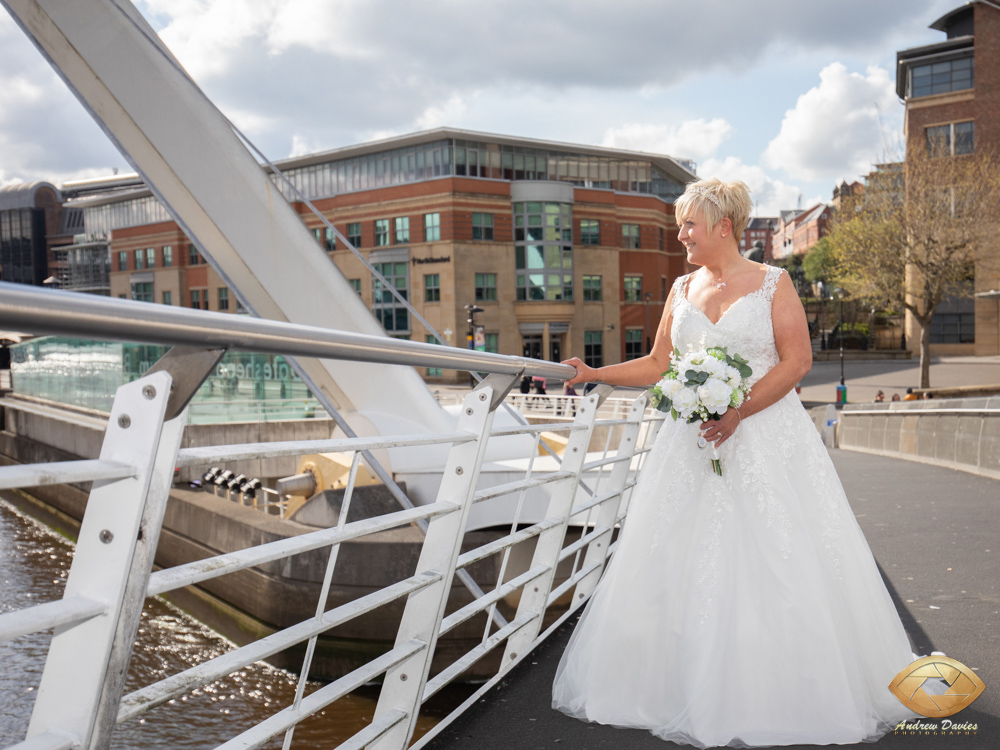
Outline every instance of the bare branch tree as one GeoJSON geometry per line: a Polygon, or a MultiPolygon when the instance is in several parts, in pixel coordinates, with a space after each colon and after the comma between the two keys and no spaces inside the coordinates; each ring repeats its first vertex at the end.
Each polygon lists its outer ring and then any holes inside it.
{"type": "Polygon", "coordinates": [[[905,309],[920,326],[920,385],[929,388],[929,354],[931,321],[940,303],[949,297],[969,293],[970,283],[977,274],[992,275],[1000,265],[1000,250],[996,242],[1000,211],[1000,160],[994,152],[985,150],[965,155],[929,156],[912,147],[905,162],[878,166],[869,177],[864,201],[854,215],[837,218],[830,235],[836,259],[838,281],[851,292],[885,308],[905,309]]]}

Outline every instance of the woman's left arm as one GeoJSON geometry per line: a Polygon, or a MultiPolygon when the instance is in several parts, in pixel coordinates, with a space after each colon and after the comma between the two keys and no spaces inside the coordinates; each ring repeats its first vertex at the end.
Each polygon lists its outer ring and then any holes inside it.
{"type": "Polygon", "coordinates": [[[793,283],[787,273],[782,273],[779,277],[772,303],[772,323],[776,348],[780,361],[752,387],[750,398],[737,409],[731,409],[719,420],[707,423],[702,433],[712,442],[717,436],[716,446],[724,443],[739,426],[739,421],[772,405],[782,398],[810,371],[812,364],[812,347],[805,312],[793,283]]]}

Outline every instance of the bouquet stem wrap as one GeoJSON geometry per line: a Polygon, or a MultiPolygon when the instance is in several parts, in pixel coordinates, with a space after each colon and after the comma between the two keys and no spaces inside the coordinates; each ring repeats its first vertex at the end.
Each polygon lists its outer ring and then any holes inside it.
{"type": "MultiPolygon", "coordinates": [[[[674,420],[683,418],[687,423],[702,422],[721,419],[729,408],[738,408],[749,396],[750,386],[748,380],[753,372],[747,361],[738,354],[731,354],[723,347],[693,350],[683,354],[675,347],[668,371],[662,374],[663,378],[652,390],[651,406],[670,414],[674,420]]],[[[721,460],[716,445],[699,436],[699,448],[708,448],[712,469],[717,476],[722,476],[721,460]]]]}

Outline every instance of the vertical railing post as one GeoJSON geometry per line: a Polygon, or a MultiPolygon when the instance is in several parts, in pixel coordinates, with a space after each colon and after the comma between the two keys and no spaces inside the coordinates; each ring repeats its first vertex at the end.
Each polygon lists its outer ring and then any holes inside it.
{"type": "Polygon", "coordinates": [[[545,518],[559,519],[560,524],[539,533],[529,569],[546,565],[547,571],[524,588],[518,604],[516,619],[532,614],[538,615],[533,621],[523,626],[508,639],[501,664],[501,670],[528,651],[541,629],[544,615],[566,533],[599,406],[611,391],[611,386],[601,385],[579,400],[574,424],[585,427],[570,434],[559,470],[572,473],[572,477],[553,485],[545,518]]]}
{"type": "MultiPolygon", "coordinates": [[[[173,380],[167,372],[155,372],[117,389],[100,456],[101,460],[135,466],[135,476],[119,480],[94,482],[86,508],[64,594],[66,598],[78,596],[108,603],[108,613],[73,626],[55,628],[27,734],[28,739],[49,731],[72,737],[76,747],[90,747],[122,618],[138,622],[138,612],[125,612],[124,602],[140,533],[146,534],[143,522],[147,498],[151,485],[161,489],[171,476],[180,438],[180,426],[172,425],[164,436],[164,418],[173,380]]],[[[146,593],[144,584],[139,598],[129,606],[141,608],[146,593]]],[[[126,647],[131,648],[134,630],[126,647]]]]}
{"type": "Polygon", "coordinates": [[[588,543],[582,569],[586,570],[593,565],[598,565],[578,582],[574,590],[574,599],[583,600],[590,596],[602,574],[611,544],[613,532],[623,498],[624,489],[628,479],[632,459],[635,455],[648,397],[644,394],[633,400],[619,443],[617,457],[628,456],[629,460],[614,464],[607,488],[608,492],[615,493],[599,506],[594,529],[608,529],[597,535],[588,543]]]}
{"type": "Polygon", "coordinates": [[[476,440],[453,446],[449,454],[436,502],[449,502],[460,506],[460,510],[434,517],[430,520],[414,574],[433,572],[440,574],[440,579],[408,596],[395,641],[396,647],[416,638],[426,646],[386,672],[373,720],[379,720],[386,712],[401,711],[409,714],[408,721],[400,723],[367,746],[368,750],[404,750],[413,733],[445,609],[452,586],[458,558],[494,415],[494,388],[484,381],[464,398],[457,430],[477,435],[476,440]]]}

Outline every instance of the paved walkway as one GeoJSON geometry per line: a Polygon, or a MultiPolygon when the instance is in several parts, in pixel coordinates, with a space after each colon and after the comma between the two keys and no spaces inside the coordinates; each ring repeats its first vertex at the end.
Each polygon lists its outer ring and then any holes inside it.
{"type": "MultiPolygon", "coordinates": [[[[988,687],[971,707],[955,715],[952,720],[979,724],[977,736],[886,736],[876,744],[878,748],[953,750],[983,750],[1000,747],[1000,512],[1000,482],[948,469],[845,451],[831,452],[858,519],[917,654],[941,651],[974,669],[988,687]]],[[[431,750],[523,750],[541,748],[659,750],[677,745],[660,740],[645,730],[617,728],[575,720],[551,708],[551,687],[557,663],[579,615],[574,616],[542,644],[503,681],[430,743],[431,750]]]]}

